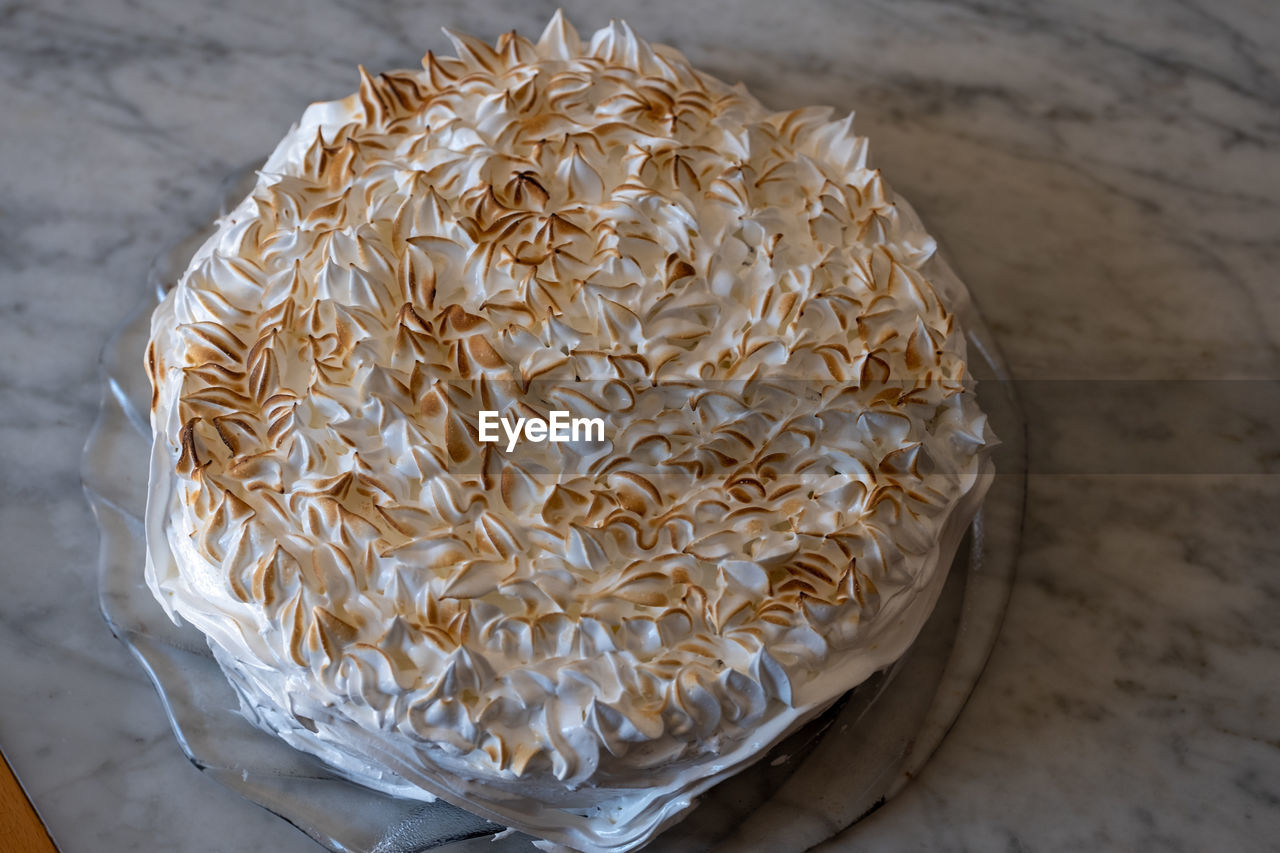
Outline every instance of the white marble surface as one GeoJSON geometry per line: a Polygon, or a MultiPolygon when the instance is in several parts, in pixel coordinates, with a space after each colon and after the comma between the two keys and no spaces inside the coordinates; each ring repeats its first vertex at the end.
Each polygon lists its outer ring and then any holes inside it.
{"type": "MultiPolygon", "coordinates": [[[[643,35],[682,47],[700,67],[746,83],[776,108],[821,101],[852,109],[888,178],[926,214],[975,293],[1026,392],[1033,448],[1024,552],[1005,630],[977,693],[935,759],[902,796],[822,850],[1271,850],[1280,836],[1280,539],[1275,522],[1280,505],[1280,288],[1280,14],[1269,0],[855,3],[766,0],[564,3],[584,30],[623,13],[643,35]],[[1215,420],[1214,399],[1241,411],[1215,420]]],[[[95,586],[96,531],[78,484],[78,453],[98,404],[97,349],[133,301],[155,251],[198,223],[220,176],[266,152],[308,102],[353,91],[357,62],[375,70],[414,64],[425,49],[447,50],[441,24],[492,37],[505,28],[535,34],[554,4],[492,0],[446,2],[88,0],[0,3],[0,526],[6,582],[0,601],[0,742],[64,851],[315,851],[298,831],[206,780],[180,756],[150,685],[98,616],[95,586]]]]}

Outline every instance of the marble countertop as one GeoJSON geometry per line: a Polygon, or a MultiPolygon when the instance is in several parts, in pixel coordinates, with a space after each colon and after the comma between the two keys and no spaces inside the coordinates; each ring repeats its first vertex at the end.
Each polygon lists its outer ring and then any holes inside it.
{"type": "MultiPolygon", "coordinates": [[[[892,183],[924,212],[980,302],[1024,395],[1031,437],[1026,528],[1016,584],[1003,633],[973,698],[933,761],[904,794],[822,850],[1264,850],[1280,838],[1280,436],[1280,52],[1280,15],[1267,0],[866,2],[679,0],[630,4],[565,0],[568,15],[584,31],[623,13],[643,36],[674,44],[717,77],[744,81],[771,107],[824,103],[857,111],[857,126],[892,183]]],[[[96,600],[97,532],[79,486],[79,452],[99,402],[98,348],[141,292],[144,273],[158,250],[198,224],[224,174],[265,154],[309,102],[354,91],[357,62],[375,70],[414,65],[425,49],[448,50],[441,24],[491,38],[506,28],[536,34],[555,4],[483,0],[440,2],[96,0],[0,3],[0,529],[6,576],[0,608],[0,743],[63,851],[317,851],[298,831],[205,778],[182,758],[147,679],[102,622],[96,600]]]]}

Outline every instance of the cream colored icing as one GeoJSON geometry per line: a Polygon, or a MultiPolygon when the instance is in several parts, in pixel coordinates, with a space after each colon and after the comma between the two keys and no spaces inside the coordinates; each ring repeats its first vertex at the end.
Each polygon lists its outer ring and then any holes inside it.
{"type": "Polygon", "coordinates": [[[356,95],[310,107],[264,165],[252,193],[223,219],[154,315],[147,367],[155,385],[147,582],[167,611],[204,631],[251,719],[362,783],[405,797],[441,797],[549,841],[589,851],[633,850],[687,811],[698,793],[737,770],[906,649],[930,611],[957,543],[989,481],[991,433],[974,399],[953,292],[940,299],[924,270],[935,244],[865,161],[866,142],[824,108],[775,113],[616,22],[583,43],[558,13],[536,44],[510,33],[493,46],[451,33],[458,58],[425,57],[422,70],[363,76],[356,95]],[[479,409],[545,416],[553,408],[606,419],[606,442],[524,445],[512,453],[476,440],[479,409]]]}

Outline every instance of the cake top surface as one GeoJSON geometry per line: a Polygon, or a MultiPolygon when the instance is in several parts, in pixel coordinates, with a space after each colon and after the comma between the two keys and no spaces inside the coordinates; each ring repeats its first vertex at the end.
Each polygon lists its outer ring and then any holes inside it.
{"type": "Polygon", "coordinates": [[[585,43],[557,16],[537,43],[509,33],[493,45],[452,33],[457,58],[425,57],[422,70],[362,76],[356,95],[310,107],[263,167],[251,195],[222,219],[158,314],[148,357],[158,449],[149,522],[175,559],[154,558],[152,583],[165,605],[192,621],[241,661],[281,674],[360,726],[432,745],[439,762],[511,779],[553,778],[565,786],[622,784],[637,768],[690,765],[745,739],[771,716],[836,696],[849,670],[831,663],[861,655],[868,673],[897,655],[911,599],[937,575],[937,537],[951,510],[978,479],[988,437],[966,376],[962,333],[924,271],[935,245],[865,163],[865,141],[824,108],[773,112],[615,22],[585,43]],[[557,410],[601,422],[602,435],[565,441],[484,442],[480,413],[545,421],[557,410]]]}

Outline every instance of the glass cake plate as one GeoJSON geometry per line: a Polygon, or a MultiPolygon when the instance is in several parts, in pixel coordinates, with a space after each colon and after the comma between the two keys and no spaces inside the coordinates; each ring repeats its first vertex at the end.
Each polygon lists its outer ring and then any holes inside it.
{"type": "MultiPolygon", "coordinates": [[[[963,317],[980,401],[1000,442],[994,457],[998,474],[955,559],[937,605],[914,645],[901,660],[847,693],[824,714],[776,746],[755,764],[705,793],[689,817],[664,832],[653,847],[675,853],[800,852],[817,845],[876,809],[916,776],[951,727],[980,676],[999,631],[1014,574],[1025,492],[1025,425],[1007,373],[980,317],[971,306],[963,317]]],[[[179,277],[208,230],[183,241],[153,265],[145,294],[106,345],[101,358],[105,382],[100,413],[84,448],[81,477],[102,534],[98,567],[101,609],[112,631],[139,660],[155,686],[182,751],[201,771],[293,824],[330,850],[357,853],[415,853],[427,850],[533,853],[532,839],[442,801],[430,803],[398,799],[344,780],[318,761],[254,727],[240,715],[237,698],[215,662],[203,635],[188,625],[176,626],[169,620],[144,583],[144,515],[151,436],[149,422],[150,388],[142,366],[152,308],[179,277]]],[[[246,195],[257,175],[251,167],[226,180],[219,197],[223,213],[246,195]]],[[[944,260],[936,258],[930,274],[944,286],[960,287],[944,260]]]]}

